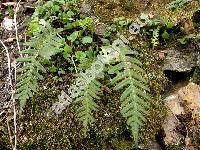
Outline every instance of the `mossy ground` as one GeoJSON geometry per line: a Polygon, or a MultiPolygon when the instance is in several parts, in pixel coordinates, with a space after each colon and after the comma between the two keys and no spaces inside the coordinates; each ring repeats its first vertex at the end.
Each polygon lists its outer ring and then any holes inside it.
{"type": "MultiPolygon", "coordinates": [[[[57,101],[57,95],[66,83],[52,80],[49,76],[46,81],[41,84],[39,92],[35,95],[33,99],[29,101],[25,109],[24,115],[20,121],[22,129],[20,132],[20,149],[33,149],[38,148],[43,149],[47,148],[54,149],[113,149],[121,150],[119,149],[128,150],[134,148],[134,145],[131,136],[131,134],[126,125],[126,120],[120,115],[120,104],[119,100],[120,94],[113,91],[110,94],[104,91],[102,99],[98,101],[99,111],[94,114],[96,121],[90,129],[85,138],[84,136],[81,124],[77,119],[75,115],[78,105],[74,105],[69,107],[58,116],[52,116],[52,118],[47,118],[47,113],[52,104],[57,101]]],[[[150,105],[149,113],[147,116],[147,121],[141,129],[139,143],[146,143],[155,140],[155,135],[160,132],[166,114],[166,110],[162,101],[162,95],[169,82],[165,76],[160,66],[161,60],[159,62],[158,58],[157,51],[151,48],[148,42],[142,41],[142,43],[140,37],[132,41],[131,42],[131,46],[138,51],[142,53],[141,58],[147,73],[146,77],[149,81],[152,97],[149,101],[150,105]]],[[[109,80],[109,76],[105,76],[105,80],[101,83],[108,86],[109,80]]],[[[65,75],[64,80],[68,80],[68,75],[65,75]]]]}
{"type": "MultiPolygon", "coordinates": [[[[39,91],[27,104],[23,114],[18,121],[19,128],[18,135],[18,149],[86,149],[105,149],[128,150],[133,149],[134,146],[131,138],[131,134],[127,128],[125,119],[121,116],[120,112],[119,93],[114,92],[108,93],[104,92],[104,96],[96,103],[100,106],[99,111],[94,114],[96,121],[90,129],[86,137],[84,136],[81,123],[76,119],[75,112],[78,106],[74,105],[67,108],[63,111],[61,115],[48,117],[47,114],[53,103],[57,101],[57,96],[61,90],[65,89],[66,83],[53,80],[50,74],[41,85],[39,91]]],[[[159,58],[158,49],[152,48],[149,39],[139,36],[135,36],[134,40],[130,41],[131,47],[141,53],[141,59],[144,65],[144,69],[146,70],[146,77],[149,81],[151,98],[149,101],[150,105],[149,113],[147,116],[147,121],[141,129],[139,143],[146,143],[155,140],[155,135],[161,131],[163,122],[166,114],[166,109],[163,104],[162,100],[166,92],[165,90],[170,87],[171,82],[166,77],[161,68],[163,61],[159,58]]],[[[123,16],[135,20],[143,12],[152,12],[157,15],[159,15],[171,20],[175,23],[180,21],[183,16],[189,16],[193,10],[199,8],[199,2],[195,1],[175,13],[173,13],[165,9],[170,0],[153,0],[149,1],[133,0],[90,0],[94,10],[94,14],[99,17],[102,22],[110,22],[113,18],[123,16]]],[[[0,139],[0,143],[6,143],[3,145],[8,145],[8,137],[4,136],[0,139]]],[[[71,74],[63,76],[64,81],[71,78],[71,74]]],[[[109,81],[109,77],[106,77],[104,84],[106,85],[109,81]]],[[[130,36],[127,32],[123,34],[127,37],[130,36]]],[[[199,69],[194,77],[199,76],[199,69]]],[[[4,146],[3,149],[9,149],[9,147],[4,146]]],[[[197,81],[200,77],[194,79],[197,81]]]]}

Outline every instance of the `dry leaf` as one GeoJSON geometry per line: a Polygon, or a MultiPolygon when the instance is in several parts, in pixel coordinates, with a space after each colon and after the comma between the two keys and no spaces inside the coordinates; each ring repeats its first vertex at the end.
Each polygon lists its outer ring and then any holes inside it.
{"type": "Polygon", "coordinates": [[[14,20],[7,17],[6,16],[2,22],[2,27],[5,29],[10,31],[10,29],[11,31],[14,25],[14,20]]]}

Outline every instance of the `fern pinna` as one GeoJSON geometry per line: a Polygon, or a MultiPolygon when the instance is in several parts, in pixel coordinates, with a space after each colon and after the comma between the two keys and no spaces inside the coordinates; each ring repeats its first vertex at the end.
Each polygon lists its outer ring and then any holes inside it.
{"type": "Polygon", "coordinates": [[[136,54],[136,53],[128,48],[126,47],[120,47],[118,53],[119,51],[119,63],[109,69],[109,73],[112,74],[116,74],[116,78],[115,76],[111,81],[111,85],[115,85],[114,90],[124,90],[120,98],[121,106],[121,114],[125,117],[127,118],[127,123],[130,127],[135,142],[137,145],[138,139],[139,129],[142,124],[142,122],[146,120],[144,116],[147,112],[148,105],[147,104],[146,100],[150,98],[148,96],[146,92],[150,90],[149,89],[146,85],[147,81],[146,83],[145,79],[140,75],[144,72],[142,68],[141,69],[142,64],[139,60],[132,56],[136,54]]]}
{"type": "Polygon", "coordinates": [[[93,119],[92,113],[93,111],[97,111],[98,106],[97,105],[94,100],[96,99],[100,99],[99,94],[100,89],[101,85],[102,84],[95,79],[88,84],[80,94],[81,95],[77,98],[76,98],[75,102],[81,102],[81,107],[78,108],[77,112],[77,116],[80,122],[81,121],[83,124],[83,126],[85,130],[85,134],[88,129],[89,125],[94,122],[94,117],[93,119]]]}
{"type": "Polygon", "coordinates": [[[31,37],[29,41],[25,44],[30,48],[20,52],[20,54],[25,54],[25,56],[17,59],[18,62],[22,62],[24,64],[19,68],[17,70],[18,74],[19,74],[17,78],[16,91],[15,98],[19,100],[20,102],[20,111],[21,113],[26,103],[26,100],[33,96],[33,92],[36,92],[38,85],[37,81],[43,79],[43,77],[40,73],[45,72],[45,68],[41,65],[40,61],[43,59],[50,59],[51,56],[63,50],[60,48],[62,45],[62,39],[57,36],[57,34],[62,30],[58,29],[54,29],[49,26],[47,26],[43,28],[42,32],[38,33],[35,33],[34,37],[31,37]]]}

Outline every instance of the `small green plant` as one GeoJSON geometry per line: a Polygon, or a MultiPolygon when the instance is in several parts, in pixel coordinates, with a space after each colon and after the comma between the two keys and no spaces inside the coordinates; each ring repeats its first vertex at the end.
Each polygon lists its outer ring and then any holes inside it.
{"type": "MultiPolygon", "coordinates": [[[[151,42],[153,46],[154,47],[155,47],[159,44],[159,40],[161,24],[162,20],[160,19],[155,18],[151,19],[150,20],[149,15],[142,13],[140,17],[142,23],[143,23],[149,27],[150,28],[149,30],[150,32],[143,31],[152,36],[151,38],[151,42]]],[[[161,35],[166,36],[167,36],[166,34],[168,33],[165,33],[161,35]]]]}
{"type": "Polygon", "coordinates": [[[51,67],[49,67],[48,70],[49,72],[53,73],[57,72],[57,67],[53,66],[51,67]]]}
{"type": "Polygon", "coordinates": [[[155,47],[159,44],[159,35],[160,27],[158,26],[154,31],[153,29],[153,33],[152,37],[151,42],[154,48],[155,47]]]}
{"type": "Polygon", "coordinates": [[[180,44],[185,45],[187,43],[187,39],[185,37],[177,39],[178,42],[180,42],[180,44]]]}
{"type": "Polygon", "coordinates": [[[96,52],[92,50],[89,50],[84,52],[85,57],[80,60],[79,59],[78,70],[82,71],[88,69],[95,60],[96,58],[96,52]]]}
{"type": "Polygon", "coordinates": [[[4,17],[2,12],[0,12],[0,21],[2,21],[4,17]]]}
{"type": "Polygon", "coordinates": [[[93,41],[92,37],[88,36],[84,36],[86,37],[83,37],[82,42],[84,44],[89,44],[93,42],[93,41]]]}
{"type": "Polygon", "coordinates": [[[169,35],[167,31],[165,30],[162,34],[162,38],[165,39],[169,39],[170,36],[169,35]]]}
{"type": "Polygon", "coordinates": [[[85,59],[86,55],[85,53],[81,51],[77,51],[75,54],[76,60],[81,61],[85,59]]]}
{"type": "Polygon", "coordinates": [[[160,40],[164,39],[164,41],[170,40],[171,38],[170,34],[172,33],[174,25],[173,24],[171,21],[164,19],[160,17],[154,18],[149,18],[149,15],[142,13],[140,17],[141,21],[145,26],[147,29],[148,30],[143,30],[144,33],[151,37],[151,42],[154,49],[157,45],[158,46],[160,40]]]}
{"type": "Polygon", "coordinates": [[[8,13],[11,18],[15,17],[14,16],[14,11],[11,5],[8,5],[7,8],[8,13]]]}
{"type": "Polygon", "coordinates": [[[117,17],[119,18],[114,18],[113,21],[113,23],[106,27],[105,37],[108,37],[112,35],[110,34],[117,32],[115,31],[119,31],[123,29],[123,28],[128,26],[131,22],[131,20],[129,19],[124,18],[126,17],[117,17]]]}
{"type": "Polygon", "coordinates": [[[75,71],[75,65],[72,59],[75,56],[77,60],[74,61],[79,61],[78,64],[83,60],[83,55],[85,55],[83,51],[87,51],[91,45],[93,41],[92,24],[92,20],[90,17],[86,17],[80,14],[79,10],[76,8],[76,4],[75,1],[69,0],[61,1],[53,0],[52,0],[45,3],[43,2],[39,2],[38,6],[37,6],[35,11],[31,18],[31,21],[29,25],[29,35],[33,36],[33,33],[40,33],[42,30],[42,26],[43,26],[48,22],[53,28],[63,27],[63,31],[66,35],[60,35],[65,39],[66,43],[65,41],[64,51],[62,51],[62,54],[66,61],[67,61],[72,65],[69,67],[71,71],[75,71]],[[59,24],[55,24],[55,22],[59,22],[59,24]],[[79,46],[79,49],[75,48],[79,46]]]}

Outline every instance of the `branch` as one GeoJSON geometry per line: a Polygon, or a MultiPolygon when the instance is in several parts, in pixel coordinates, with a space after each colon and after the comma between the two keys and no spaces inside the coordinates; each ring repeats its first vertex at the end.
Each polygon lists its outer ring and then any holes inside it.
{"type": "Polygon", "coordinates": [[[12,149],[14,149],[14,145],[13,145],[11,132],[9,124],[8,115],[6,121],[8,130],[9,138],[12,149]]]}
{"type": "Polygon", "coordinates": [[[14,130],[15,144],[13,148],[13,150],[16,150],[17,139],[16,136],[17,129],[16,118],[16,111],[15,104],[14,93],[15,93],[13,89],[12,79],[11,75],[12,77],[11,68],[11,64],[10,57],[8,49],[5,45],[1,39],[0,42],[3,46],[6,52],[7,59],[8,73],[8,77],[11,93],[11,99],[13,103],[14,119],[14,130]]]}
{"type": "MultiPolygon", "coordinates": [[[[19,0],[19,1],[16,6],[16,8],[14,14],[14,23],[15,29],[15,33],[17,44],[17,46],[20,53],[21,50],[19,44],[18,32],[17,25],[17,14],[19,7],[19,3],[20,5],[21,0],[19,0]]],[[[19,55],[22,57],[22,54],[19,55]]]]}
{"type": "MultiPolygon", "coordinates": [[[[18,50],[19,52],[21,51],[19,43],[18,33],[17,24],[17,14],[21,0],[19,0],[16,6],[15,12],[14,15],[14,24],[15,28],[16,38],[18,50]]],[[[16,112],[15,103],[15,99],[13,98],[14,92],[12,89],[13,92],[12,93],[13,104],[14,108],[13,106],[14,110],[14,126],[15,136],[14,134],[15,138],[15,145],[13,149],[14,150],[16,150],[17,140],[17,135],[16,137],[17,132],[17,128],[16,117],[16,112]]],[[[16,64],[14,68],[15,68],[15,82],[16,80],[16,64]]],[[[19,55],[22,57],[22,54],[19,55]]]]}

